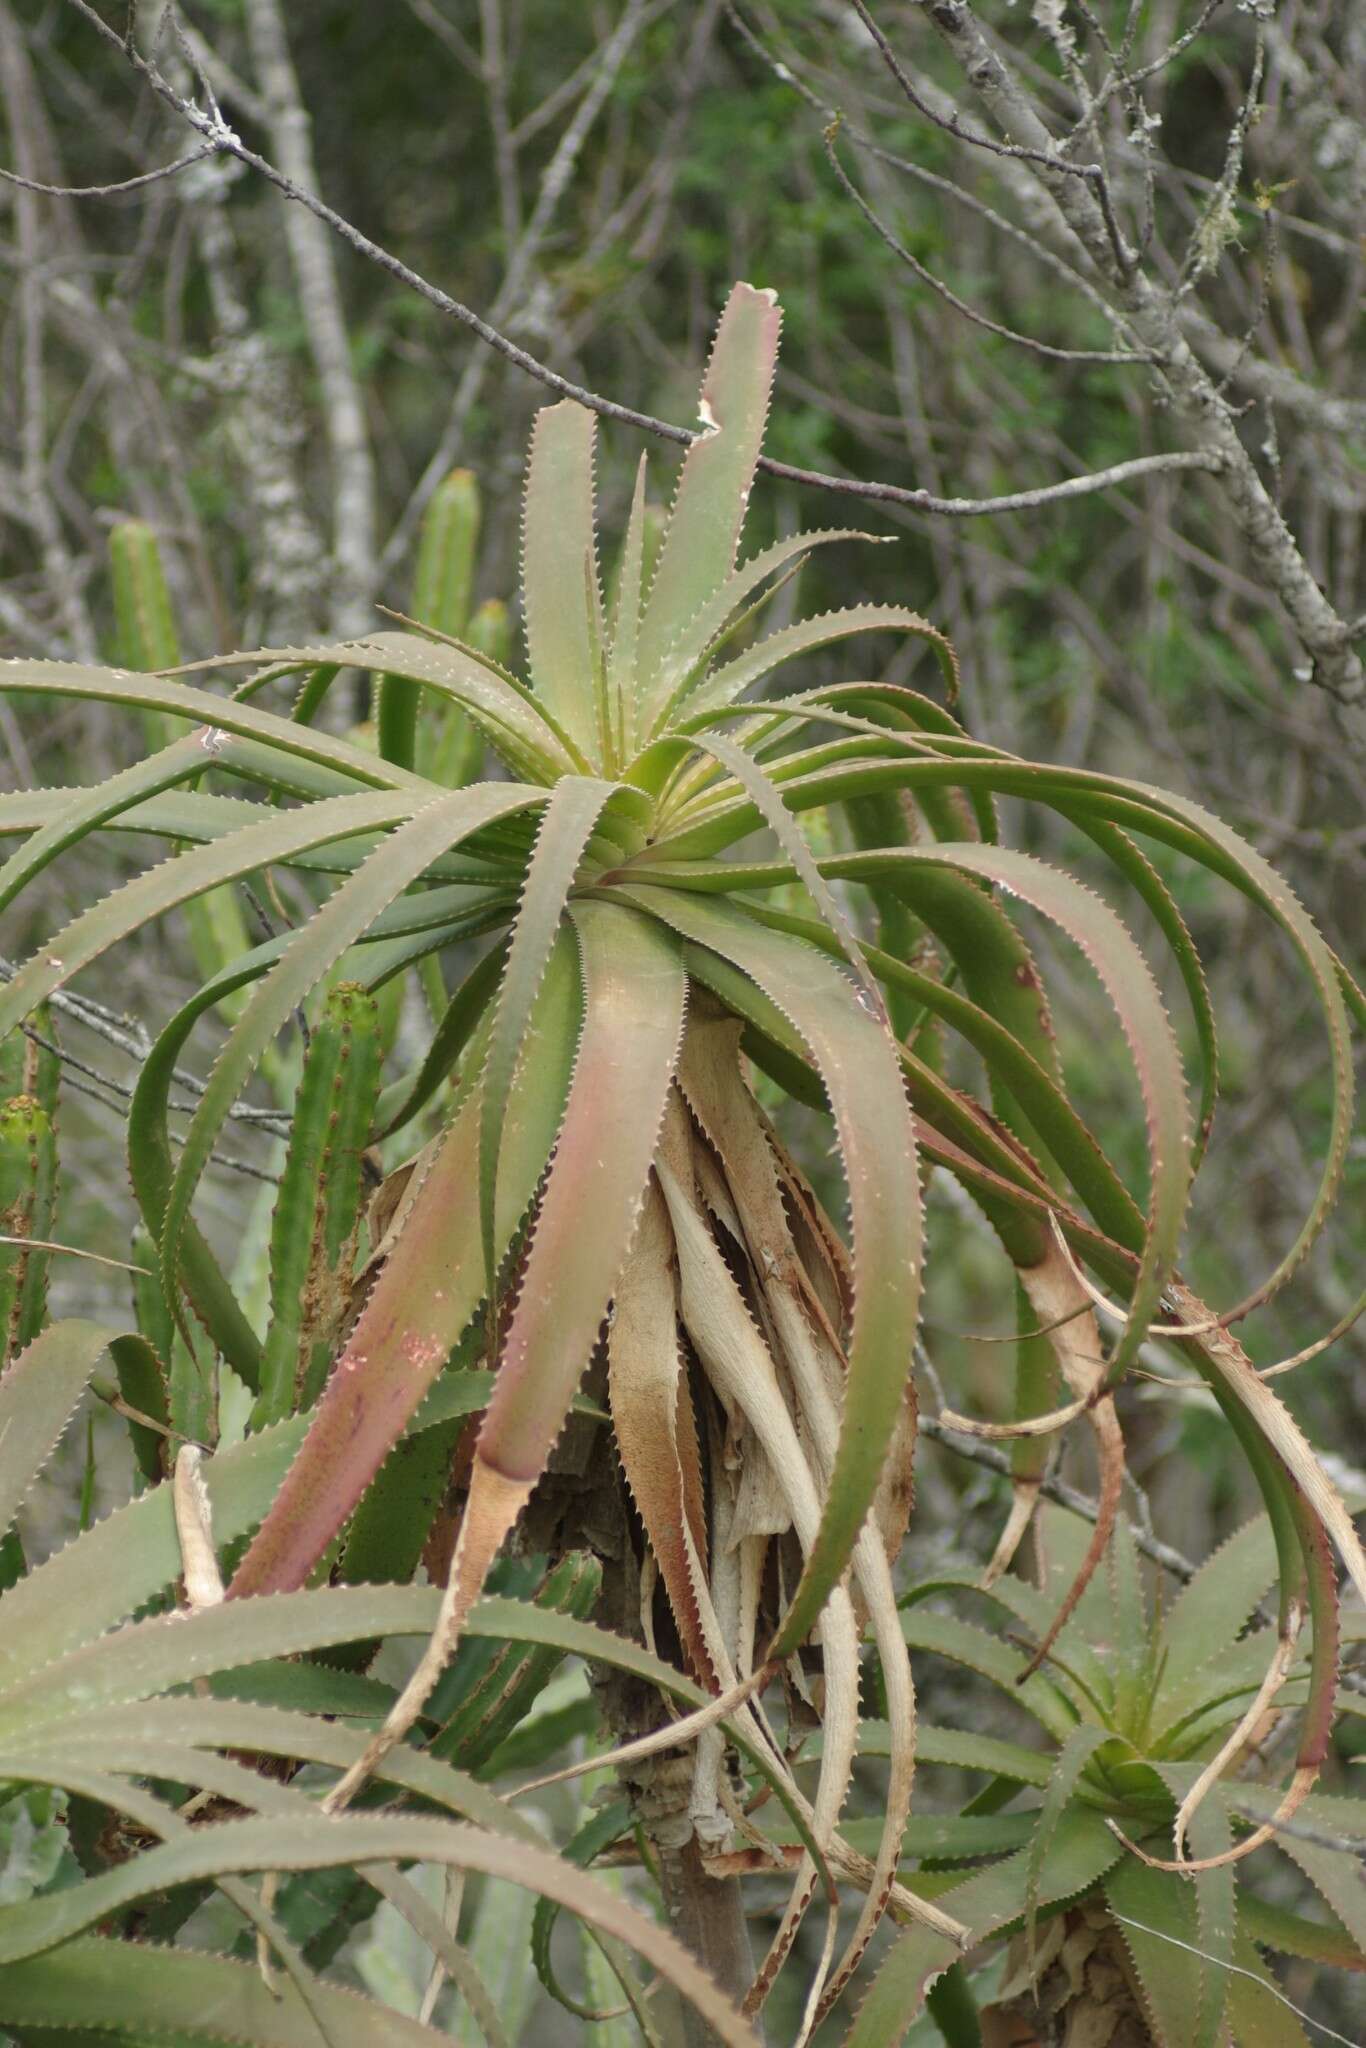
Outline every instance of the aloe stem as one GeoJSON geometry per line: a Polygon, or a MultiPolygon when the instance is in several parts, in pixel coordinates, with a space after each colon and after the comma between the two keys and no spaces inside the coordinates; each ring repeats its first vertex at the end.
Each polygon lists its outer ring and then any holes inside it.
{"type": "MultiPolygon", "coordinates": [[[[738,2008],[754,1979],[754,1963],[740,1878],[713,1879],[705,1871],[697,1838],[693,1834],[681,1849],[656,1842],[670,1927],[738,2008]]],[[[700,2013],[685,2002],[682,2017],[682,2037],[687,2048],[715,2048],[718,2038],[700,2013]]],[[[762,2024],[756,2017],[751,2023],[762,2037],[762,2024]]]]}

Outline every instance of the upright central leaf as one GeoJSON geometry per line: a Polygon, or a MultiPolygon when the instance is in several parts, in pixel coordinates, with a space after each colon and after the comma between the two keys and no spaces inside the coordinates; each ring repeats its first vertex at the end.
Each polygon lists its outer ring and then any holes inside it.
{"type": "Polygon", "coordinates": [[[593,484],[594,415],[569,400],[539,412],[533,434],[524,498],[523,577],[527,648],[533,685],[551,713],[590,759],[603,766],[609,760],[610,736],[606,705],[604,640],[594,521],[593,484]]]}

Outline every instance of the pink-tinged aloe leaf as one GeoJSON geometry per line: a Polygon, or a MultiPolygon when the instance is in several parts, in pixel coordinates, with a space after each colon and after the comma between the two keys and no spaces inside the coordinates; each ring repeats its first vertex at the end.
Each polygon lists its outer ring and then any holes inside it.
{"type": "Polygon", "coordinates": [[[433,800],[387,837],[367,860],[294,935],[232,1029],[213,1069],[188,1128],[162,1222],[161,1255],[167,1301],[176,1297],[181,1239],[196,1187],[225,1118],[261,1056],[294,1011],[338,959],[442,852],[491,822],[545,801],[543,792],[513,784],[483,784],[433,800]]]}
{"type": "MultiPolygon", "coordinates": [[[[396,1217],[391,1248],[333,1373],[306,1440],[229,1589],[229,1598],[299,1586],[356,1504],[468,1325],[485,1293],[477,1201],[478,1087],[462,1099],[425,1175],[420,1170],[396,1217]]],[[[573,943],[565,934],[552,955],[509,1099],[500,1157],[498,1235],[503,1246],[511,1240],[541,1176],[559,1125],[578,1022],[579,998],[573,943]]]]}
{"type": "MultiPolygon", "coordinates": [[[[339,770],[349,782],[379,789],[425,791],[431,787],[419,777],[384,761],[360,747],[295,724],[292,720],[181,682],[139,672],[66,663],[0,659],[0,692],[14,692],[131,705],[202,723],[212,733],[225,733],[260,740],[280,750],[283,757],[339,770]]],[[[245,655],[228,659],[254,660],[258,657],[245,655]]]]}
{"type": "Polygon", "coordinates": [[[588,842],[618,785],[592,777],[564,777],[549,794],[527,868],[521,901],[502,972],[485,1062],[480,1117],[479,1206],[486,1276],[490,1290],[495,1277],[494,1216],[500,1138],[506,1094],[548,958],[588,842]]]}
{"type": "MultiPolygon", "coordinates": [[[[1094,819],[1163,842],[1228,882],[1267,913],[1291,939],[1314,984],[1328,1033],[1333,1075],[1333,1108],[1329,1142],[1315,1200],[1295,1240],[1272,1274],[1235,1308],[1222,1312],[1225,1323],[1236,1320],[1276,1292],[1297,1268],[1316,1239],[1336,1199],[1351,1133],[1354,1095],[1347,1004],[1366,1016],[1366,1003],[1283,880],[1260,854],[1217,818],[1189,800],[1096,771],[1036,766],[964,739],[942,760],[908,759],[902,767],[884,760],[816,776],[804,787],[784,786],[784,800],[791,809],[832,802],[870,787],[914,786],[923,780],[960,779],[964,787],[988,789],[1046,804],[1085,830],[1094,819]]],[[[679,833],[666,853],[713,853],[755,827],[758,820],[752,805],[737,797],[700,828],[679,833]]],[[[1188,969],[1187,986],[1196,1001],[1188,969]]]]}
{"type": "Polygon", "coordinates": [[[524,495],[522,577],[528,654],[532,681],[539,700],[589,761],[606,762],[609,732],[605,718],[603,631],[594,520],[594,469],[595,415],[571,400],[538,411],[533,428],[524,495]]]}
{"type": "Polygon", "coordinates": [[[713,1690],[721,1690],[719,1636],[706,1579],[708,1544],[703,1482],[696,1423],[678,1336],[677,1285],[671,1232],[661,1194],[652,1184],[627,1264],[617,1282],[613,1318],[608,1334],[609,1397],[615,1439],[624,1474],[656,1558],[690,1669],[713,1690]],[[709,1641],[709,1623],[718,1633],[709,1641]]]}
{"type": "Polygon", "coordinates": [[[342,1808],[415,1721],[458,1641],[494,1560],[545,1467],[593,1349],[636,1227],[681,1041],[687,993],[679,946],[657,927],[616,904],[583,901],[572,908],[583,973],[584,1026],[565,1116],[531,1236],[518,1294],[502,1344],[497,1380],[476,1444],[466,1503],[437,1622],[423,1656],[365,1754],[328,1795],[330,1811],[342,1808]]]}
{"type": "Polygon", "coordinates": [[[616,905],[580,902],[571,911],[580,946],[585,994],[585,1023],[565,1117],[531,1241],[521,1289],[506,1333],[493,1397],[480,1434],[479,1457],[512,1480],[537,1478],[563,1424],[573,1392],[585,1368],[634,1231],[681,1042],[686,986],[678,947],[661,929],[616,905]]]}
{"type": "Polygon", "coordinates": [[[0,1379],[0,1536],[9,1528],[28,1491],[62,1435],[103,1354],[117,1341],[116,1333],[87,1320],[68,1319],[49,1325],[20,1353],[0,1379]]]}
{"type": "MultiPolygon", "coordinates": [[[[1360,1597],[1366,1598],[1366,1555],[1343,1503],[1302,1434],[1226,1330],[1206,1327],[1201,1335],[1180,1340],[1209,1383],[1253,1470],[1273,1527],[1280,1578],[1279,1636],[1286,1641],[1298,1633],[1306,1592],[1311,1629],[1309,1684],[1294,1775],[1279,1814],[1288,1819],[1303,1801],[1328,1752],[1334,1718],[1340,1632],[1340,1601],[1329,1542],[1337,1547],[1360,1597]]],[[[1180,1282],[1172,1282],[1171,1295],[1182,1321],[1199,1325],[1201,1304],[1180,1282]]],[[[1239,1858],[1275,1831],[1268,1827],[1229,1853],[1239,1858]]]]}
{"type": "MultiPolygon", "coordinates": [[[[1288,1489],[1286,1475],[1293,1484],[1292,1513],[1305,1505],[1330,1537],[1360,1597],[1366,1602],[1366,1555],[1347,1509],[1294,1418],[1256,1371],[1240,1346],[1227,1330],[1206,1328],[1200,1336],[1177,1340],[1215,1390],[1226,1415],[1240,1427],[1245,1452],[1250,1453],[1249,1438],[1264,1447],[1263,1456],[1274,1468],[1272,1475],[1257,1474],[1274,1526],[1288,1489]]],[[[1202,1302],[1178,1281],[1169,1287],[1177,1321],[1190,1325],[1209,1324],[1202,1302]]],[[[1306,1556],[1312,1601],[1318,1571],[1306,1556]]],[[[1282,1578],[1286,1579],[1282,1532],[1277,1527],[1278,1549],[1282,1555],[1282,1578]]]]}
{"type": "Polygon", "coordinates": [[[731,573],[764,432],[781,330],[781,312],[774,294],[740,282],[732,289],[718,327],[698,402],[704,432],[690,445],[683,463],[644,616],[639,644],[639,676],[649,690],[673,640],[731,573]]]}
{"type": "Polygon", "coordinates": [[[1054,1354],[1068,1390],[1086,1416],[1094,1436],[1099,1479],[1095,1525],[1083,1557],[1057,1611],[1043,1633],[1028,1668],[1032,1671],[1040,1667],[1080,1602],[1110,1542],[1118,1518],[1125,1466],[1124,1444],[1113,1395],[1105,1392],[1106,1367],[1093,1309],[1070,1258],[1055,1239],[1040,1262],[1017,1268],[1017,1281],[1054,1354]]]}
{"type": "Polygon", "coordinates": [[[788,1656],[808,1637],[833,1586],[840,1580],[874,1499],[901,1409],[914,1339],[919,1297],[921,1222],[914,1135],[895,1048],[886,1027],[864,1009],[849,981],[820,954],[777,933],[761,931],[733,910],[680,892],[631,887],[628,895],[664,923],[738,967],[784,1013],[809,1048],[833,1113],[848,1185],[855,1282],[854,1313],[840,1437],[818,1535],[769,1655],[788,1656]]]}
{"type": "Polygon", "coordinates": [[[68,924],[0,990],[0,1038],[100,954],[152,919],[214,887],[300,850],[365,831],[394,827],[412,815],[415,806],[410,794],[376,792],[334,798],[294,811],[274,811],[220,841],[175,856],[130,881],[68,924]]]}
{"type": "MultiPolygon", "coordinates": [[[[919,865],[948,867],[992,881],[1041,910],[1081,947],[1109,994],[1129,1045],[1146,1107],[1151,1167],[1147,1240],[1131,1298],[1128,1317],[1109,1369],[1111,1384],[1124,1371],[1144,1339],[1166,1276],[1174,1262],[1191,1176],[1185,1085],[1179,1050],[1149,968],[1126,928],[1108,907],[1081,884],[1032,857],[1013,850],[969,843],[836,856],[819,862],[826,878],[888,877],[919,865]]],[[[792,878],[790,863],[728,863],[709,872],[729,876],[734,888],[775,886],[792,878]]]]}
{"type": "Polygon", "coordinates": [[[942,651],[948,648],[943,636],[919,614],[902,606],[866,604],[824,614],[775,631],[741,656],[710,675],[680,700],[690,720],[737,702],[743,693],[786,661],[861,632],[874,631],[908,632],[926,637],[942,651]]]}
{"type": "MultiPolygon", "coordinates": [[[[1020,1148],[1002,1136],[992,1120],[972,1099],[951,1088],[933,1069],[903,1049],[899,1052],[905,1083],[917,1114],[916,1141],[931,1159],[948,1167],[978,1200],[1015,1257],[1028,1261],[1043,1257],[1049,1238],[1049,1220],[1059,1206],[1047,1182],[1020,1148]]],[[[782,1011],[739,969],[706,948],[689,948],[686,956],[690,977],[711,988],[746,1025],[745,1050],[792,1098],[823,1111],[827,1102],[803,1041],[782,1011]]],[[[1067,1211],[1067,1231],[1087,1252],[1114,1253],[1112,1241],[1067,1211]]],[[[811,944],[826,943],[824,927],[813,924],[811,944]]],[[[744,900],[734,906],[748,918],[753,907],[744,900]]]]}

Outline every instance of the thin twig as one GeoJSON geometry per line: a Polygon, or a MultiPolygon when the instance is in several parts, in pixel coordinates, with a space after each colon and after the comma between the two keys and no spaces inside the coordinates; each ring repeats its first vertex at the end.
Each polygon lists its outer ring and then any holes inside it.
{"type": "Polygon", "coordinates": [[[1330,2041],[1344,2044],[1344,2048],[1359,2048],[1349,2038],[1316,2019],[1308,2012],[1294,2003],[1273,1983],[1264,1976],[1244,1967],[1208,1953],[1196,1946],[1168,1933],[1112,1909],[1114,1919],[1143,1933],[1172,1945],[1234,1975],[1246,1978],[1330,2041]]]}
{"type": "MultiPolygon", "coordinates": [[[[683,428],[603,396],[554,371],[474,312],[369,238],[314,193],[304,189],[173,88],[152,63],[136,51],[126,51],[122,40],[97,14],[88,0],[67,0],[125,55],[156,92],[199,132],[214,139],[218,147],[261,174],[283,194],[328,224],[362,255],[450,317],[457,319],[513,364],[550,389],[607,418],[686,447],[700,437],[700,431],[683,428]]],[[[759,469],[784,480],[873,502],[893,503],[940,516],[975,517],[1024,510],[1101,491],[1143,475],[1168,470],[1219,470],[1223,461],[1215,451],[1199,450],[1144,457],[1056,484],[994,498],[939,497],[930,492],[810,470],[760,456],[759,469]]]]}
{"type": "Polygon", "coordinates": [[[836,123],[829,124],[822,135],[826,155],[841,186],[885,245],[919,278],[969,321],[1000,337],[1044,357],[1073,363],[1130,364],[1152,361],[1148,353],[1133,351],[1083,350],[1052,345],[998,323],[964,301],[912,254],[880,217],[852,181],[838,157],[836,123]]]}
{"type": "MultiPolygon", "coordinates": [[[[934,1417],[922,1415],[917,1423],[920,1432],[955,1455],[1008,1479],[1013,1476],[1009,1458],[991,1446],[960,1436],[934,1417]]],[[[1156,1564],[1184,1584],[1195,1577],[1198,1567],[1178,1551],[1140,1528],[1133,1528],[1135,1545],[1156,1564]]],[[[1100,1504],[1095,1500],[1049,1475],[1040,1482],[1040,1493],[1057,1504],[1093,1523],[1097,1520],[1100,1504]]]]}
{"type": "Polygon", "coordinates": [[[219,152],[215,144],[209,143],[167,164],[144,173],[111,183],[82,186],[70,186],[48,183],[23,176],[7,168],[0,167],[0,180],[34,194],[63,199],[106,198],[129,192],[169,178],[219,152]]]}
{"type": "MultiPolygon", "coordinates": [[[[152,1043],[140,1026],[135,1032],[113,1012],[89,999],[58,989],[47,998],[48,1006],[69,1016],[139,1063],[145,1062],[152,1049],[152,1043]]],[[[85,1063],[66,1048],[42,1034],[36,1027],[26,1024],[21,1027],[32,1041],[59,1058],[65,1065],[127,1100],[134,1091],[113,1077],[85,1063]]],[[[227,1113],[234,1121],[270,1128],[274,1134],[288,1135],[292,1120],[285,1111],[237,1103],[227,1113]]],[[[205,1094],[207,1084],[191,1071],[175,1066],[172,1078],[196,1097],[205,1094]]],[[[19,969],[12,962],[0,956],[0,980],[12,980],[19,969]]],[[[192,1114],[191,1105],[171,1101],[169,1106],[179,1113],[192,1114]]]]}

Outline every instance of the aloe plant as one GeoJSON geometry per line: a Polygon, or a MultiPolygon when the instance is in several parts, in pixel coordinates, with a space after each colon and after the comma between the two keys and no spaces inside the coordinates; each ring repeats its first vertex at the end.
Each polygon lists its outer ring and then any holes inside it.
{"type": "MultiPolygon", "coordinates": [[[[3,904],[73,842],[100,829],[159,835],[184,848],[75,918],[0,991],[0,1033],[143,925],[238,877],[279,868],[311,907],[297,927],[223,965],[164,1028],[142,1070],[128,1125],[130,1173],[177,1338],[209,1380],[220,1357],[254,1392],[258,1423],[312,1397],[323,1332],[335,1332],[327,1382],[307,1422],[280,1420],[247,1445],[288,1446],[234,1536],[260,1518],[217,1614],[193,1619],[273,1656],[270,1616],[344,1614],[352,1644],[419,1622],[428,1645],[370,1739],[343,1755],[319,1825],[233,1822],[159,1849],[98,1897],[234,1870],[425,1854],[416,1834],[369,1839],[343,1810],[401,1767],[451,1655],[480,1626],[486,1578],[535,1494],[573,1407],[609,1437],[641,1531],[643,1585],[659,1584],[673,1664],[620,1642],[609,1657],[697,1709],[683,1773],[658,1756],[680,1740],[668,1722],[626,1754],[667,1884],[725,1893],[735,1910],[695,1940],[755,2015],[819,1895],[826,1938],[800,1992],[803,2038],[841,1996],[885,1911],[916,1924],[909,1940],[966,1943],[978,1928],[899,1875],[917,1745],[910,1658],[892,1571],[909,1515],[924,1176],[952,1176],[993,1228],[1022,1339],[1016,1416],[968,1425],[1019,1443],[1016,1506],[993,1563],[1003,1573],[1036,1501],[1040,1443],[1075,1422],[1094,1437],[1103,1482],[1095,1537],[1032,1628],[1031,1686],[1075,1619],[1115,1531],[1125,1455],[1115,1392],[1154,1330],[1206,1380],[1265,1495],[1281,1598],[1269,1659],[1290,1657],[1312,1616],[1300,1751],[1276,1818],[1290,1820],[1323,1761],[1335,1706],[1337,1589],[1330,1544],[1366,1594],[1366,1562],[1346,1510],[1288,1412],[1229,1331],[1297,1270],[1335,1203],[1351,1128],[1350,1024],[1366,1003],[1288,890],[1256,852],[1197,805],[1114,775],[1031,763],[967,736],[949,708],[914,690],[861,680],[752,699],[784,663],[868,633],[919,636],[937,655],[951,706],[957,667],[936,630],[907,607],[858,605],[752,636],[765,603],[813,547],[862,538],[843,531],[785,538],[736,565],[776,363],[780,313],[770,293],[739,285],[725,309],[652,575],[643,462],[605,602],[594,511],[594,418],[569,402],[538,415],[526,480],[522,601],[528,674],[439,627],[221,657],[200,667],[248,671],[231,695],[191,678],[28,662],[0,663],[0,688],[135,707],[195,729],[93,789],[0,800],[0,827],[28,837],[0,871],[3,904]],[[349,1226],[328,1238],[330,1316],[286,1334],[283,1293],[263,1345],[194,1218],[195,1196],[228,1113],[294,1012],[343,979],[359,1001],[443,956],[459,974],[422,1057],[380,1087],[369,1134],[389,1170],[354,1246],[349,1226]],[[1226,881],[1282,929],[1319,1004],[1330,1048],[1334,1107],[1320,1187],[1293,1245],[1251,1298],[1213,1313],[1175,1268],[1216,1094],[1215,1026],[1195,947],[1144,838],[1226,881]],[[1144,1115],[1147,1184],[1131,1192],[1069,1101],[1041,974],[1008,901],[1027,903],[1079,948],[1114,1010],[1144,1115]],[[1198,1052],[1196,1101],[1150,966],[1120,916],[1076,877],[1000,842],[994,799],[1005,794],[1064,819],[1161,934],[1190,1009],[1198,1052]],[[862,1718],[859,1646],[866,1625],[879,1660],[889,1774],[873,1842],[851,1841],[845,1811],[862,1718]],[[168,1128],[172,1075],[201,1015],[233,995],[243,1000],[177,1152],[168,1128]],[[423,695],[476,728],[506,773],[454,789],[436,776],[419,711],[423,695]],[[348,668],[383,677],[378,755],[311,723],[333,677],[348,668]],[[848,1227],[834,1225],[782,1133],[789,1100],[821,1116],[841,1164],[848,1227]],[[790,1869],[790,1894],[749,1983],[735,1873],[790,1869]],[[764,1698],[777,1685],[823,1728],[815,1783],[793,1775],[764,1698]],[[449,1560],[442,1594],[365,1585],[377,1548],[408,1573],[424,1548],[449,1560]],[[454,1430],[421,1486],[404,1484],[404,1436],[433,1404],[454,1430]],[[795,1843],[768,1836],[748,1814],[733,1755],[777,1793],[795,1843]],[[980,1100],[945,1079],[943,1040],[969,1046],[988,1079],[980,1100]],[[200,790],[206,759],[256,800],[200,790]],[[837,1951],[839,1886],[862,1899],[837,1951]],[[291,717],[257,701],[299,677],[291,717]],[[441,1480],[453,1474],[463,1505],[451,1529],[441,1480]]],[[[304,1255],[288,1219],[304,1178],[285,1166],[275,1272],[304,1255]]],[[[315,1157],[317,1107],[305,1078],[291,1158],[315,1157]]],[[[875,1999],[856,2022],[861,2041],[897,2039],[895,2015],[875,1999]]],[[[562,1618],[557,1642],[597,1657],[606,1639],[562,1618]]]]}
{"type": "MultiPolygon", "coordinates": [[[[1267,1747],[1304,1706],[1311,1670],[1302,1650],[1286,1658],[1269,1690],[1267,1636],[1255,1623],[1278,1570],[1274,1532],[1264,1516],[1246,1523],[1175,1593],[1144,1584],[1143,1561],[1121,1519],[1107,1572],[1094,1579],[1043,1669],[1026,1677],[1028,1658],[982,1623],[1036,1633],[1078,1566],[1082,1541],[1072,1518],[1053,1508],[1041,1517],[1048,1567],[1041,1587],[1006,1577],[989,1588],[963,1571],[925,1581],[903,1600],[905,1635],[914,1648],[996,1685],[1029,1736],[1017,1743],[944,1728],[921,1728],[920,1758],[978,1774],[979,1786],[961,1818],[940,1822],[935,1895],[986,1943],[1010,1937],[1004,1980],[995,1993],[1002,2025],[1014,2000],[1022,2018],[1044,2002],[1058,2039],[1105,2033],[1098,2009],[1109,2000],[1112,2027],[1125,2007],[1161,2048],[1305,2040],[1267,1968],[1261,1951],[1359,1972],[1366,1969],[1366,1926],[1359,1871],[1366,1840],[1366,1807],[1357,1799],[1310,1794],[1289,1826],[1266,1829],[1278,1799],[1264,1772],[1267,1747]],[[1317,1891],[1328,1917],[1289,1910],[1244,1870],[1227,1852],[1266,1834],[1290,1872],[1317,1891]],[[1191,1842],[1189,1867],[1172,1867],[1172,1827],[1191,1842]],[[1091,1982],[1084,1962],[1093,1955],[1101,1966],[1091,1982]],[[955,1611],[966,1603],[979,1609],[972,1621],[955,1611]]],[[[882,2015],[893,2009],[908,2024],[938,1973],[962,1969],[950,1947],[927,1930],[912,1930],[888,1953],[851,2040],[882,2041],[882,2015]]]]}

